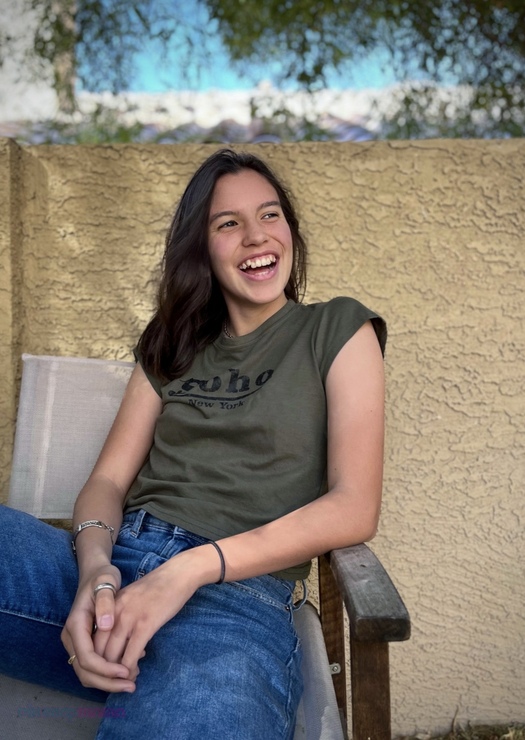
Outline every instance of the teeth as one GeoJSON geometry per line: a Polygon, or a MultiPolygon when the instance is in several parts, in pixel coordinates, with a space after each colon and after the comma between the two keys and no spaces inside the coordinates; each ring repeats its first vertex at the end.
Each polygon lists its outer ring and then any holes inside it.
{"type": "Polygon", "coordinates": [[[276,262],[276,257],[273,255],[267,255],[262,257],[254,259],[249,259],[244,262],[240,265],[240,269],[245,270],[249,268],[254,268],[259,267],[268,266],[276,262]]]}

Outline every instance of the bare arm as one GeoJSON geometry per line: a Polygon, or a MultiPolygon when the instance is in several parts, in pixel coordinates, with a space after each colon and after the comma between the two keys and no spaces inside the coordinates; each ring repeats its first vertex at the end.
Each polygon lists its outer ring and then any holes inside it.
{"type": "MultiPolygon", "coordinates": [[[[123,503],[127,492],[143,463],[152,444],[155,423],[161,409],[161,400],[152,388],[141,367],[137,365],[133,372],[126,390],[118,413],[92,473],[76,500],[73,517],[73,529],[81,522],[93,519],[100,520],[118,531],[122,520],[123,503]]],[[[111,560],[111,542],[107,531],[94,528],[90,528],[83,531],[76,540],[77,555],[81,577],[85,571],[93,568],[97,562],[111,560]]]]}
{"type": "MultiPolygon", "coordinates": [[[[118,590],[121,584],[120,571],[111,564],[112,543],[108,530],[91,527],[81,532],[75,541],[79,568],[79,584],[76,597],[62,634],[62,640],[68,653],[77,655],[73,667],[83,684],[111,691],[133,691],[136,672],[117,662],[109,662],[102,657],[104,643],[114,625],[114,600],[112,592],[105,589],[93,596],[94,587],[102,583],[111,583],[118,590]],[[96,651],[92,634],[95,622],[102,637],[96,651]]],[[[154,426],[161,409],[161,401],[138,365],[134,370],[122,401],[119,411],[94,469],[78,497],[74,509],[73,527],[86,520],[101,520],[118,532],[122,519],[122,510],[126,493],[137,474],[152,444],[154,426]]]]}

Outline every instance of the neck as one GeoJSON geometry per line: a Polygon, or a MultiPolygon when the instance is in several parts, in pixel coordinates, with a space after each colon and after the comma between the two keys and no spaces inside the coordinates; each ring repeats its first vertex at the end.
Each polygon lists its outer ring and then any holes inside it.
{"type": "Polygon", "coordinates": [[[266,304],[259,306],[250,306],[248,310],[238,306],[232,307],[228,307],[228,317],[225,322],[223,329],[226,336],[232,337],[241,337],[254,331],[272,316],[280,310],[287,303],[287,299],[283,292],[282,298],[270,304],[266,304]]]}

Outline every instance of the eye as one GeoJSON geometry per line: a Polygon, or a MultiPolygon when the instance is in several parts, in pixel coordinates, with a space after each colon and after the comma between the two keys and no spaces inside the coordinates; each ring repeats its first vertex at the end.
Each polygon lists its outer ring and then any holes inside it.
{"type": "Polygon", "coordinates": [[[277,212],[268,212],[263,215],[262,218],[265,219],[277,218],[279,215],[279,213],[277,212]]]}
{"type": "Polygon", "coordinates": [[[218,226],[218,229],[228,228],[236,225],[237,222],[233,220],[229,220],[229,221],[223,223],[218,226]]]}

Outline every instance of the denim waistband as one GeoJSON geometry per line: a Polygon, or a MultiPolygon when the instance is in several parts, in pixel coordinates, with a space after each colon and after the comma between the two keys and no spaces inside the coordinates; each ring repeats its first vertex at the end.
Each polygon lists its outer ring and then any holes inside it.
{"type": "MultiPolygon", "coordinates": [[[[209,539],[196,534],[186,529],[156,517],[143,509],[125,512],[123,519],[123,524],[130,525],[129,533],[133,536],[138,537],[141,531],[155,531],[171,537],[179,535],[191,537],[197,544],[204,544],[210,541],[209,539]]],[[[303,591],[302,597],[294,604],[293,609],[296,610],[302,607],[308,598],[308,590],[306,581],[303,580],[297,583],[301,583],[303,591]]],[[[294,583],[285,579],[277,579],[284,580],[290,584],[294,583]]]]}
{"type": "Polygon", "coordinates": [[[156,517],[143,509],[124,513],[123,524],[131,525],[130,532],[136,536],[142,531],[154,530],[160,533],[164,533],[169,536],[174,536],[178,534],[185,535],[189,535],[193,538],[204,543],[209,541],[209,539],[200,535],[194,533],[184,528],[156,517]]]}

